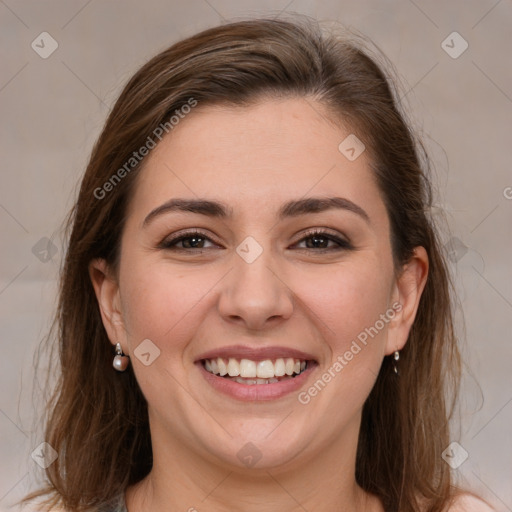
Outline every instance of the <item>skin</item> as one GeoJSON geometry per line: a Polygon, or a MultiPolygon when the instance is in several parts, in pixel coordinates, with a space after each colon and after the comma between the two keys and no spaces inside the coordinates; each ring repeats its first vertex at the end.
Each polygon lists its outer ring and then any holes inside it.
{"type": "MultiPolygon", "coordinates": [[[[411,260],[396,273],[391,254],[389,221],[382,197],[370,171],[367,152],[350,162],[337,148],[350,131],[326,120],[324,107],[308,98],[264,99],[250,107],[197,107],[150,153],[140,174],[122,234],[120,267],[116,273],[100,259],[91,263],[90,272],[106,330],[113,345],[120,342],[148,402],[154,465],[150,475],[125,493],[129,512],[146,510],[273,511],[383,511],[380,501],[362,490],[355,482],[355,457],[362,407],[375,381],[384,356],[404,347],[428,274],[428,259],[424,248],[417,247],[411,260]],[[254,347],[280,345],[312,353],[318,364],[303,389],[310,387],[347,350],[360,332],[374,324],[397,301],[403,308],[307,405],[299,403],[296,392],[272,401],[243,402],[221,394],[207,383],[193,361],[207,350],[238,344],[254,347]],[[313,197],[345,197],[365,210],[369,221],[349,210],[335,209],[279,220],[276,211],[285,201],[313,197]],[[221,219],[188,212],[168,212],[142,227],[146,215],[171,198],[209,199],[223,202],[234,210],[232,219],[221,219]],[[175,250],[158,248],[161,241],[182,230],[195,228],[205,233],[204,248],[175,250]],[[323,252],[313,245],[306,232],[309,228],[329,228],[327,232],[349,240],[354,248],[323,252]],[[263,253],[250,265],[236,253],[236,247],[249,235],[261,245],[263,253]],[[160,356],[146,367],[133,353],[144,339],[149,339],[160,349],[160,356]],[[262,455],[256,466],[247,468],[236,455],[247,442],[253,443],[262,455]]],[[[338,244],[321,239],[332,249],[338,244]]]]}

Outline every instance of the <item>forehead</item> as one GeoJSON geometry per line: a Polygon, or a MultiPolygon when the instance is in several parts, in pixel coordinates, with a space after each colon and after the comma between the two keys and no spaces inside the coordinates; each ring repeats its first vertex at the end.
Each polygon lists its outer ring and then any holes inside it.
{"type": "Polygon", "coordinates": [[[174,197],[202,197],[215,198],[233,206],[233,210],[243,216],[277,210],[287,200],[310,196],[341,195],[355,202],[371,203],[376,210],[384,208],[365,151],[356,160],[349,160],[338,146],[351,134],[350,129],[336,125],[328,119],[326,107],[310,99],[300,98],[263,100],[249,107],[199,106],[181,120],[147,157],[139,176],[132,205],[134,211],[146,211],[174,197]]]}

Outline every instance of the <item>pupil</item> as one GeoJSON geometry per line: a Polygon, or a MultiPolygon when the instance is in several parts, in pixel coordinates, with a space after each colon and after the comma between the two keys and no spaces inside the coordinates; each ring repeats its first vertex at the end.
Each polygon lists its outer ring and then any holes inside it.
{"type": "Polygon", "coordinates": [[[189,242],[187,243],[193,247],[197,247],[196,243],[197,244],[201,242],[197,242],[200,241],[202,238],[203,237],[193,236],[188,238],[189,242]]]}
{"type": "MultiPolygon", "coordinates": [[[[325,237],[313,235],[313,236],[309,239],[313,241],[313,246],[315,247],[319,247],[319,241],[326,241],[326,239],[325,237]]],[[[325,247],[325,244],[323,244],[323,247],[325,247]]],[[[321,242],[320,243],[321,245],[321,242]]]]}

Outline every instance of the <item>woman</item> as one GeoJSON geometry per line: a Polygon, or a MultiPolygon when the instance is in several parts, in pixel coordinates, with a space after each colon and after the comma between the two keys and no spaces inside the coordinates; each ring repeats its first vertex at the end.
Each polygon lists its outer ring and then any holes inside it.
{"type": "Polygon", "coordinates": [[[357,43],[338,35],[324,35],[312,21],[255,20],[225,24],[179,42],[144,64],[123,90],[93,151],[70,222],[71,234],[63,273],[58,317],[61,377],[50,406],[45,439],[59,456],[47,467],[48,487],[24,499],[47,495],[47,510],[212,511],[422,511],[489,510],[483,503],[455,486],[442,453],[450,444],[448,423],[461,369],[453,330],[449,278],[437,235],[428,213],[432,201],[426,166],[382,69],[357,43]]]}

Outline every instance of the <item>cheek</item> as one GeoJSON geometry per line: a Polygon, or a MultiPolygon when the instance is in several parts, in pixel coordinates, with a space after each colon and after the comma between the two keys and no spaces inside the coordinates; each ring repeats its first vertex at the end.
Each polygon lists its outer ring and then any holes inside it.
{"type": "Polygon", "coordinates": [[[387,328],[387,324],[381,320],[381,315],[387,312],[392,279],[392,268],[390,262],[384,262],[376,255],[369,252],[353,259],[345,265],[341,264],[327,272],[318,272],[315,279],[302,284],[301,292],[311,310],[309,317],[314,318],[323,338],[323,342],[328,348],[330,359],[324,362],[310,386],[300,393],[299,402],[311,412],[316,410],[319,417],[328,409],[330,424],[326,428],[335,439],[339,434],[339,424],[347,424],[362,407],[374,384],[380,368],[384,351],[387,328]],[[379,329],[374,330],[377,321],[379,329]]]}
{"type": "Polygon", "coordinates": [[[218,279],[200,267],[194,272],[181,272],[164,261],[150,263],[142,258],[137,259],[126,260],[125,272],[121,274],[121,284],[124,321],[132,349],[144,339],[149,338],[165,353],[173,352],[187,343],[198,321],[197,315],[201,312],[201,302],[212,288],[218,279]]]}
{"type": "Polygon", "coordinates": [[[171,403],[177,411],[181,402],[186,403],[186,397],[180,395],[182,387],[170,375],[186,375],[186,363],[187,347],[201,321],[198,316],[201,312],[201,301],[216,282],[202,272],[191,274],[181,273],[164,262],[153,263],[143,262],[141,257],[140,261],[126,260],[126,273],[121,274],[123,313],[131,359],[138,383],[143,393],[153,405],[161,403],[164,408],[171,403]],[[166,389],[173,390],[171,394],[161,393],[162,386],[166,389]],[[151,354],[145,361],[139,354],[151,354]],[[145,341],[150,340],[157,348],[145,341]]]}
{"type": "MultiPolygon", "coordinates": [[[[384,268],[383,262],[369,254],[346,265],[332,266],[328,272],[320,269],[313,275],[309,275],[307,279],[297,279],[293,288],[306,304],[313,314],[312,318],[317,318],[316,322],[332,353],[333,359],[349,350],[352,341],[367,329],[372,327],[387,310],[391,285],[391,269],[384,268]]],[[[385,329],[379,324],[379,334],[370,339],[377,340],[382,340],[385,335],[385,329]]]]}

